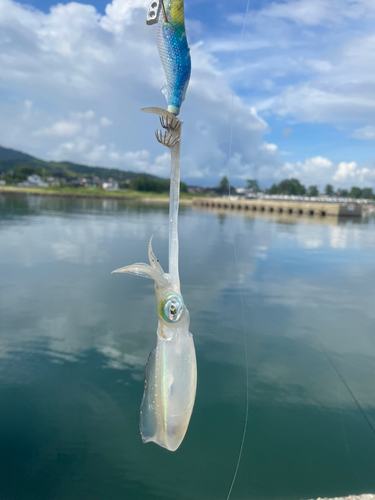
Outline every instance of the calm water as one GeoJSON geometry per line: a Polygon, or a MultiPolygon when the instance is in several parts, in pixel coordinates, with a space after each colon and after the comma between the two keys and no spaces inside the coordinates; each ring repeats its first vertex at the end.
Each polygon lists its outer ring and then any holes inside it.
{"type": "Polygon", "coordinates": [[[167,262],[167,208],[106,200],[77,200],[0,196],[0,500],[225,499],[235,467],[242,434],[246,389],[240,289],[243,297],[249,357],[249,424],[243,457],[232,499],[299,499],[375,491],[375,437],[327,359],[327,352],[357,397],[369,418],[375,420],[375,220],[349,221],[232,216],[182,207],[180,221],[182,293],[191,315],[191,330],[195,337],[198,365],[198,391],[191,424],[181,448],[173,454],[152,444],[143,445],[138,432],[138,413],[143,391],[144,364],[155,345],[157,320],[153,282],[136,277],[110,274],[113,269],[147,259],[147,242],[156,229],[153,249],[163,265],[167,262]],[[233,240],[237,251],[238,265],[234,261],[233,240]]]}

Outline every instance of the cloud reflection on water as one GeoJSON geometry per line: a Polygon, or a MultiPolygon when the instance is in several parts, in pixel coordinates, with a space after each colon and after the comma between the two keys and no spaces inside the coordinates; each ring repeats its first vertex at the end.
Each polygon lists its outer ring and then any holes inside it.
{"type": "MultiPolygon", "coordinates": [[[[375,344],[368,332],[374,318],[372,280],[375,275],[375,264],[366,253],[375,249],[375,224],[334,223],[326,219],[323,225],[301,218],[224,216],[216,224],[218,213],[181,209],[181,278],[184,296],[192,313],[192,330],[204,356],[224,364],[243,365],[241,318],[238,290],[242,290],[245,307],[245,321],[250,349],[258,349],[277,338],[282,345],[278,357],[270,362],[253,358],[254,378],[281,388],[296,384],[304,388],[304,398],[336,404],[327,383],[323,392],[319,387],[329,370],[314,374],[314,368],[305,376],[297,375],[285,346],[291,340],[299,351],[307,348],[319,351],[320,342],[331,352],[341,356],[346,368],[351,359],[374,359],[375,344]],[[239,262],[236,266],[233,255],[233,234],[239,262]]],[[[155,301],[152,283],[133,277],[114,277],[109,274],[112,269],[130,262],[146,260],[149,236],[160,226],[155,242],[156,252],[162,263],[166,262],[167,234],[166,218],[167,208],[163,206],[149,207],[119,203],[115,200],[75,200],[72,205],[66,200],[29,197],[18,201],[18,210],[24,212],[22,225],[18,215],[0,227],[1,235],[0,265],[5,269],[0,295],[4,329],[0,342],[0,356],[4,357],[15,351],[21,351],[42,339],[49,345],[45,352],[59,360],[80,361],[83,353],[93,349],[105,356],[107,368],[133,371],[136,378],[142,373],[149,351],[153,348],[156,329],[155,301]]],[[[370,394],[373,381],[358,369],[363,394],[370,394]]]]}

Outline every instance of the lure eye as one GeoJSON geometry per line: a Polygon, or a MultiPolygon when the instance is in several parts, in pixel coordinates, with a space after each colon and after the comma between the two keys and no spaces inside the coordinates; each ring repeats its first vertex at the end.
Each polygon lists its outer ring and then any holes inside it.
{"type": "Polygon", "coordinates": [[[180,318],[184,309],[184,304],[182,299],[179,295],[175,294],[169,294],[166,298],[162,303],[161,308],[161,314],[164,319],[169,322],[173,323],[179,321],[180,318]]]}

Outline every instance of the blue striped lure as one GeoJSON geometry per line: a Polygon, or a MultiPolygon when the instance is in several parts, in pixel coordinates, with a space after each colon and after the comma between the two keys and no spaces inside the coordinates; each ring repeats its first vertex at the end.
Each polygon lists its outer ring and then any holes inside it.
{"type": "Polygon", "coordinates": [[[148,11],[147,24],[151,24],[158,23],[158,33],[157,35],[159,55],[162,62],[167,82],[165,86],[162,90],[166,98],[168,106],[168,111],[175,115],[179,114],[180,108],[185,97],[190,78],[191,70],[191,59],[185,30],[184,13],[184,0],[156,0],[152,2],[148,11]]]}

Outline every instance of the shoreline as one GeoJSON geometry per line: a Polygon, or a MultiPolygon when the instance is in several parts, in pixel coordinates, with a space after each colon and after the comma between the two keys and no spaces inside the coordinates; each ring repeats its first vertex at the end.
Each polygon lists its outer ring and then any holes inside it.
{"type": "MultiPolygon", "coordinates": [[[[94,193],[90,193],[54,191],[48,191],[36,188],[8,188],[0,187],[0,195],[11,195],[22,196],[26,195],[33,196],[71,198],[98,199],[106,199],[128,201],[146,203],[160,203],[169,204],[169,196],[130,196],[115,194],[109,194],[115,192],[101,193],[96,194],[94,193]]],[[[180,204],[187,205],[191,205],[193,200],[180,198],[180,204]]]]}

